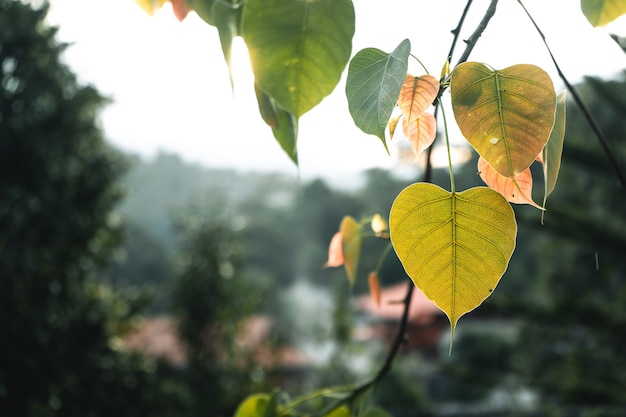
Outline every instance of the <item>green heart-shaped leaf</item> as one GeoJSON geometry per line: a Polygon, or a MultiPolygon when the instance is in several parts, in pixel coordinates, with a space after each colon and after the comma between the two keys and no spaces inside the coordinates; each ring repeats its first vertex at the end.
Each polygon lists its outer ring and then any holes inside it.
{"type": "Polygon", "coordinates": [[[449,318],[452,329],[451,341],[457,321],[464,314],[479,306],[493,291],[506,270],[515,246],[517,226],[513,209],[500,194],[486,187],[477,187],[458,193],[451,193],[435,185],[426,183],[416,183],[405,188],[394,201],[390,215],[390,236],[393,246],[407,273],[418,288],[441,308],[449,318]]]}
{"type": "Polygon", "coordinates": [[[255,91],[260,114],[265,122],[271,127],[275,138],[281,147],[295,164],[298,165],[297,145],[298,119],[292,114],[280,108],[273,98],[264,93],[255,82],[255,91]]]}
{"type": "Polygon", "coordinates": [[[397,101],[408,70],[408,58],[411,46],[409,40],[405,38],[391,54],[386,53],[374,48],[369,48],[359,51],[352,59],[349,66],[346,84],[346,93],[350,113],[356,125],[366,133],[375,135],[380,138],[387,151],[388,150],[385,138],[385,130],[397,101]]]}
{"type": "Polygon", "coordinates": [[[557,102],[555,123],[548,142],[542,152],[543,169],[545,182],[544,205],[549,194],[554,190],[560,168],[564,141],[566,123],[566,105],[567,91],[565,90],[558,95],[557,102]]]}
{"type": "Polygon", "coordinates": [[[351,0],[326,0],[304,1],[282,0],[247,0],[243,21],[243,36],[248,48],[252,66],[256,81],[266,94],[276,100],[280,107],[298,118],[315,106],[335,88],[350,57],[355,24],[354,8],[351,0]]]}
{"type": "Polygon", "coordinates": [[[581,10],[591,24],[591,25],[595,27],[607,25],[622,15],[626,13],[626,2],[623,0],[581,0],[581,10]]]}
{"type": "Polygon", "coordinates": [[[552,82],[548,74],[537,66],[524,64],[511,66],[503,70],[493,70],[480,63],[468,62],[457,66],[451,77],[450,87],[453,110],[457,123],[465,137],[479,154],[501,175],[511,178],[528,168],[540,153],[547,142],[554,123],[556,96],[552,82]]]}

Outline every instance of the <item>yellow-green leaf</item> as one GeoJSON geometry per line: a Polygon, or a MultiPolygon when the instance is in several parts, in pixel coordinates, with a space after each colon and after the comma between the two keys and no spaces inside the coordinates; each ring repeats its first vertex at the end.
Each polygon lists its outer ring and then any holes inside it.
{"type": "Polygon", "coordinates": [[[379,407],[375,407],[368,409],[363,416],[364,417],[393,417],[390,413],[383,409],[379,407]]]}
{"type": "Polygon", "coordinates": [[[362,238],[360,228],[356,221],[350,216],[345,216],[342,220],[339,231],[342,236],[342,247],[344,262],[344,267],[351,285],[353,285],[355,280],[361,247],[362,238]]]}
{"type": "Polygon", "coordinates": [[[256,82],[254,86],[258,105],[261,116],[267,125],[271,127],[275,138],[281,147],[297,167],[298,164],[297,146],[298,126],[298,119],[292,114],[280,107],[273,98],[263,92],[256,82]]]}
{"type": "Polygon", "coordinates": [[[548,74],[537,66],[526,64],[515,65],[502,70],[494,70],[480,63],[468,62],[457,66],[451,76],[450,88],[454,115],[462,133],[479,154],[498,172],[507,177],[512,177],[528,168],[542,150],[547,142],[554,123],[556,99],[553,84],[548,74]]]}
{"type": "Polygon", "coordinates": [[[493,291],[506,270],[515,246],[517,226],[513,209],[500,194],[486,187],[477,187],[458,193],[451,193],[435,185],[426,183],[416,183],[405,188],[394,201],[390,215],[390,235],[393,246],[408,275],[429,299],[433,300],[449,318],[452,330],[451,342],[457,322],[461,316],[479,306],[493,291]]]}
{"type": "Polygon", "coordinates": [[[350,417],[351,415],[349,409],[345,406],[341,406],[336,408],[332,411],[324,416],[325,417],[350,417]]]}
{"type": "Polygon", "coordinates": [[[259,85],[283,109],[298,118],[318,104],[335,88],[350,57],[355,24],[354,6],[350,0],[324,0],[304,1],[282,0],[247,0],[245,7],[243,21],[243,36],[247,45],[254,74],[259,85]]]}
{"type": "Polygon", "coordinates": [[[544,203],[543,201],[544,208],[546,200],[550,193],[554,190],[560,168],[564,140],[566,120],[566,107],[567,91],[565,90],[558,95],[556,110],[556,119],[548,142],[542,152],[542,159],[545,184],[544,203]]]}
{"type": "Polygon", "coordinates": [[[246,398],[238,407],[233,417],[263,417],[265,413],[268,403],[270,402],[271,396],[267,394],[255,394],[246,398]]]}
{"type": "Polygon", "coordinates": [[[603,26],[608,24],[622,15],[626,13],[626,1],[622,0],[581,0],[581,10],[593,27],[603,26]]]}
{"type": "Polygon", "coordinates": [[[153,15],[162,7],[166,0],[135,0],[138,5],[147,13],[150,15],[153,15]]]}

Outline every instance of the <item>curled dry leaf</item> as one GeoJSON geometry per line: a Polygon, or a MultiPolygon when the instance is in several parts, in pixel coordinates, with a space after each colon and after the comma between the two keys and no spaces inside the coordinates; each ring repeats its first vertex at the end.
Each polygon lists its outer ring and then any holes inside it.
{"type": "Polygon", "coordinates": [[[324,267],[337,267],[343,265],[344,261],[343,252],[343,237],[341,232],[337,232],[333,236],[329,245],[328,259],[324,267]]]}
{"type": "Polygon", "coordinates": [[[507,201],[518,204],[529,204],[539,209],[543,210],[543,208],[532,200],[532,177],[530,167],[521,172],[516,174],[513,178],[506,177],[497,172],[484,158],[480,157],[478,161],[478,170],[481,178],[490,188],[504,196],[507,201]]]}
{"type": "Polygon", "coordinates": [[[373,231],[377,237],[383,237],[387,236],[388,226],[387,222],[383,219],[381,215],[377,213],[373,217],[371,221],[371,227],[373,231]]]}
{"type": "Polygon", "coordinates": [[[380,284],[377,272],[374,271],[369,273],[368,282],[370,294],[377,307],[380,307],[381,303],[381,295],[380,284]]]}
{"type": "Polygon", "coordinates": [[[393,139],[398,122],[401,116],[402,115],[399,115],[391,117],[388,123],[388,128],[390,136],[390,139],[393,139]]]}

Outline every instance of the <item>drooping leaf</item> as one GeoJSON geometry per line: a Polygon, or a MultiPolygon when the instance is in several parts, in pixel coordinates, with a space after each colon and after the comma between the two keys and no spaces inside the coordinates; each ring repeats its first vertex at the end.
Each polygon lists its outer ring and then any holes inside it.
{"type": "Polygon", "coordinates": [[[186,0],[190,6],[196,13],[200,18],[210,25],[215,26],[216,24],[216,19],[214,7],[215,7],[216,0],[186,0]]]}
{"type": "Polygon", "coordinates": [[[422,113],[419,117],[413,118],[411,122],[404,118],[402,124],[404,134],[408,139],[416,158],[420,156],[422,152],[432,145],[436,137],[436,119],[431,113],[422,113]]]}
{"type": "Polygon", "coordinates": [[[622,15],[626,13],[626,1],[622,0],[581,0],[581,10],[593,27],[603,26],[610,23],[622,15]]]}
{"type": "Polygon", "coordinates": [[[152,16],[153,15],[161,8],[166,1],[167,0],[135,0],[138,5],[147,13],[152,16]]]}
{"type": "Polygon", "coordinates": [[[364,413],[363,417],[393,417],[390,413],[383,409],[379,407],[373,407],[369,409],[364,413]]]}
{"type": "Polygon", "coordinates": [[[394,136],[397,125],[401,117],[401,115],[396,115],[398,116],[392,116],[389,120],[388,126],[389,134],[391,140],[394,136]]]}
{"type": "Polygon", "coordinates": [[[394,201],[390,215],[390,235],[393,246],[407,273],[418,287],[445,312],[451,322],[451,344],[457,322],[461,316],[479,306],[493,291],[506,270],[515,246],[517,226],[513,209],[500,194],[486,187],[477,187],[458,193],[451,193],[435,185],[426,183],[416,183],[405,188],[394,201]]]}
{"type": "Polygon", "coordinates": [[[381,292],[379,278],[377,272],[373,271],[368,276],[368,283],[370,294],[376,306],[380,308],[381,302],[381,292]]]}
{"type": "Polygon", "coordinates": [[[224,58],[228,68],[231,84],[233,83],[232,54],[232,44],[235,37],[241,35],[241,25],[244,6],[244,1],[193,0],[186,0],[190,7],[207,23],[215,27],[218,31],[221,46],[224,58]]]}
{"type": "Polygon", "coordinates": [[[278,417],[278,391],[274,391],[276,392],[273,392],[266,405],[264,411],[262,415],[262,417],[278,417]]]}
{"type": "Polygon", "coordinates": [[[173,12],[178,21],[182,22],[186,17],[191,9],[189,5],[186,0],[170,0],[172,6],[173,12]]]}
{"type": "Polygon", "coordinates": [[[500,174],[491,167],[484,158],[480,157],[478,161],[478,171],[481,178],[490,188],[504,196],[507,201],[519,204],[529,204],[537,208],[542,209],[542,207],[535,203],[532,199],[532,186],[533,184],[531,170],[529,168],[517,174],[512,178],[506,177],[500,174]]]}
{"type": "Polygon", "coordinates": [[[315,106],[335,88],[350,57],[355,24],[354,9],[351,0],[326,0],[304,1],[280,0],[248,0],[244,11],[243,26],[243,36],[248,48],[254,74],[261,88],[284,109],[298,118],[315,106]]]}
{"type": "Polygon", "coordinates": [[[407,75],[401,89],[400,95],[398,99],[398,105],[403,116],[402,126],[404,135],[408,138],[412,148],[417,158],[426,149],[432,144],[436,136],[436,122],[434,116],[429,113],[425,113],[426,109],[431,106],[433,102],[436,98],[439,90],[439,83],[437,79],[430,75],[425,75],[418,77],[407,75]]]}
{"type": "Polygon", "coordinates": [[[266,394],[255,394],[248,397],[240,404],[235,412],[234,417],[264,417],[265,412],[268,404],[270,400],[270,395],[266,394]]]}
{"type": "Polygon", "coordinates": [[[271,127],[275,138],[281,147],[295,164],[298,165],[297,143],[298,125],[298,120],[294,115],[280,108],[276,102],[269,96],[262,91],[259,86],[255,83],[255,91],[260,114],[265,122],[271,127]]]}
{"type": "Polygon", "coordinates": [[[343,237],[341,231],[334,234],[329,245],[328,255],[328,259],[324,267],[337,267],[343,265],[344,261],[343,250],[343,237]]]}
{"type": "Polygon", "coordinates": [[[556,116],[555,123],[548,142],[541,153],[543,167],[545,187],[543,206],[545,207],[547,198],[554,189],[556,184],[561,163],[561,158],[563,149],[566,121],[566,109],[567,91],[563,90],[557,97],[556,116]]]}
{"type": "Polygon", "coordinates": [[[450,88],[454,115],[462,133],[479,154],[498,172],[507,177],[513,177],[530,166],[547,142],[554,123],[556,96],[551,79],[541,68],[526,64],[515,65],[502,70],[493,70],[481,63],[467,62],[456,67],[451,76],[450,88]]]}
{"type": "Polygon", "coordinates": [[[340,231],[342,238],[342,250],[344,261],[344,265],[350,284],[353,285],[356,277],[357,269],[361,248],[362,237],[359,225],[357,223],[351,216],[345,216],[342,220],[340,227],[340,231]]]}
{"type": "Polygon", "coordinates": [[[346,93],[350,113],[356,125],[365,133],[376,135],[382,142],[385,148],[389,153],[385,138],[385,130],[398,99],[408,68],[408,58],[411,46],[409,40],[405,38],[391,54],[382,51],[374,48],[367,48],[360,51],[350,61],[346,84],[346,93]]]}
{"type": "Polygon", "coordinates": [[[325,417],[351,417],[351,415],[349,409],[345,406],[341,406],[336,408],[332,411],[324,416],[325,417]]]}
{"type": "Polygon", "coordinates": [[[243,14],[243,7],[230,5],[223,1],[216,1],[214,7],[215,21],[215,25],[218,31],[222,52],[229,71],[229,76],[232,86],[233,82],[232,53],[232,46],[234,38],[241,35],[240,27],[243,14]]]}
{"type": "Polygon", "coordinates": [[[400,109],[404,117],[409,123],[415,119],[420,117],[433,103],[437,96],[439,89],[439,83],[437,79],[430,75],[425,75],[418,77],[411,75],[407,75],[401,89],[397,102],[400,109]]]}

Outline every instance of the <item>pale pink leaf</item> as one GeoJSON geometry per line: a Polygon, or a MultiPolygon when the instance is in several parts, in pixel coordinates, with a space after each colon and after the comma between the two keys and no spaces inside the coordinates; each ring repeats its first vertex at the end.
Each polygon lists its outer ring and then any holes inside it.
{"type": "Polygon", "coordinates": [[[490,188],[504,196],[507,201],[518,204],[529,204],[539,209],[543,210],[543,208],[532,200],[532,186],[533,182],[530,168],[518,173],[512,178],[504,176],[499,173],[484,159],[481,156],[478,161],[478,171],[481,178],[490,188]]]}
{"type": "Polygon", "coordinates": [[[404,134],[408,139],[415,154],[416,158],[433,143],[436,136],[436,121],[433,115],[429,113],[424,113],[418,118],[414,118],[411,122],[407,118],[403,118],[402,125],[404,134]]]}

